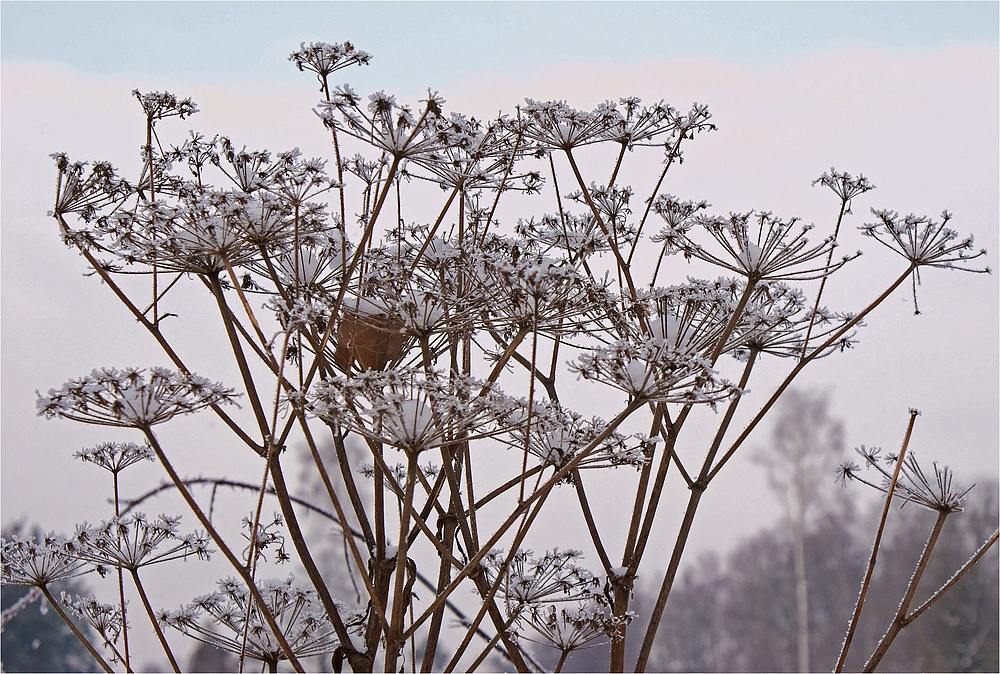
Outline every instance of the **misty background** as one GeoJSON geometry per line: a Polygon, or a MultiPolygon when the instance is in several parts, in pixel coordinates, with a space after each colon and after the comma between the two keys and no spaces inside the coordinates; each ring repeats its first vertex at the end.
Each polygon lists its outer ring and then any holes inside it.
{"type": "MultiPolygon", "coordinates": [[[[854,228],[869,219],[870,206],[933,216],[948,208],[961,235],[973,233],[992,267],[998,249],[1000,85],[996,3],[216,3],[4,3],[2,13],[0,127],[0,315],[2,319],[0,448],[2,521],[68,532],[82,519],[106,512],[106,476],[73,461],[72,452],[100,441],[130,437],[35,417],[35,394],[101,366],[162,365],[164,359],[95,278],[84,278],[82,260],[62,245],[49,218],[56,174],[48,154],[62,150],[78,160],[108,159],[126,171],[138,166],[143,122],[129,91],[167,90],[194,99],[203,111],[160,132],[178,142],[191,129],[228,135],[238,144],[277,151],[299,147],[305,156],[330,156],[328,136],[311,111],[319,97],[315,81],[286,61],[299,42],[349,40],[375,56],[372,66],[342,74],[363,95],[382,88],[414,103],[431,87],[448,101],[446,108],[484,117],[511,111],[524,98],[565,99],[579,109],[630,94],[683,107],[695,101],[708,105],[720,129],[693,142],[665,190],[685,199],[708,200],[716,213],[760,208],[830,228],[836,214],[832,197],[809,183],[831,167],[868,176],[879,188],[857,200],[841,241],[845,253],[864,246],[868,253],[831,281],[824,301],[832,310],[858,310],[898,271],[898,259],[867,244],[854,228]]],[[[855,349],[811,366],[799,385],[828,397],[830,415],[842,422],[844,458],[859,444],[898,448],[911,406],[922,410],[911,447],[921,458],[949,464],[962,482],[979,484],[969,496],[973,515],[955,521],[995,522],[998,463],[998,287],[996,278],[928,269],[918,290],[922,314],[914,317],[911,296],[903,287],[867,321],[855,349]]],[[[788,597],[763,589],[783,587],[778,562],[788,547],[786,510],[755,453],[766,453],[774,431],[774,418],[749,441],[706,497],[678,588],[709,607],[762,600],[742,592],[756,587],[780,614],[788,597]]],[[[858,484],[844,490],[834,484],[835,459],[810,525],[817,540],[847,539],[844,585],[830,587],[840,604],[854,602],[860,575],[846,572],[869,543],[871,499],[858,484]]],[[[257,465],[240,465],[212,444],[223,435],[181,419],[168,427],[182,467],[237,479],[258,480],[257,465]]],[[[677,635],[676,661],[661,660],[663,669],[755,668],[762,665],[726,659],[733,651],[756,652],[760,645],[725,643],[723,626],[707,629],[722,640],[699,649],[706,661],[685,660],[680,643],[695,643],[668,620],[661,632],[677,635]]],[[[225,382],[232,374],[207,344],[178,337],[196,372],[225,382]]],[[[785,372],[779,365],[756,380],[749,399],[758,401],[785,372]]],[[[160,480],[157,466],[136,468],[136,493],[160,480]]],[[[656,526],[667,547],[672,541],[676,520],[667,515],[656,526]]],[[[174,607],[176,594],[162,583],[156,605],[174,607]]],[[[552,211],[552,204],[539,202],[526,216],[552,211]]],[[[642,182],[643,167],[637,164],[626,181],[642,182]]],[[[901,550],[921,537],[899,534],[901,550]]],[[[779,648],[773,668],[789,662],[779,648]]],[[[977,544],[963,537],[966,558],[977,544]]]]}

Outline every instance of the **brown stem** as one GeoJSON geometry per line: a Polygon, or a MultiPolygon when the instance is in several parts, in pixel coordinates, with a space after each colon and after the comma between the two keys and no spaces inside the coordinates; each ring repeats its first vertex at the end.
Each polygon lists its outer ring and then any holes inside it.
{"type": "Polygon", "coordinates": [[[805,366],[847,333],[865,317],[881,304],[891,293],[909,277],[915,267],[911,264],[903,274],[899,277],[878,297],[863,310],[846,323],[818,347],[812,350],[806,357],[799,360],[765,404],[707,476],[709,480],[713,478],[743,443],[805,366]]]}
{"type": "MultiPolygon", "coordinates": [[[[356,544],[355,537],[350,530],[346,516],[339,498],[331,483],[324,467],[315,442],[305,420],[303,413],[299,411],[297,415],[311,453],[327,488],[328,494],[344,533],[344,539],[349,547],[355,564],[373,604],[373,608],[378,620],[379,626],[383,628],[388,626],[383,603],[379,599],[379,594],[367,572],[366,565],[356,544]]],[[[365,528],[364,537],[369,553],[376,547],[370,529],[365,528]]],[[[368,524],[365,519],[362,524],[368,524]]]]}
{"type": "Polygon", "coordinates": [[[410,452],[408,458],[406,482],[404,491],[397,546],[389,630],[386,636],[385,672],[394,672],[396,663],[405,639],[402,635],[406,607],[409,603],[409,599],[404,599],[404,581],[407,556],[407,543],[410,524],[413,512],[413,503],[417,471],[419,471],[416,452],[410,452]]]}
{"type": "MultiPolygon", "coordinates": [[[[524,338],[531,332],[530,329],[521,327],[498,359],[485,381],[487,384],[495,382],[524,338]]],[[[487,390],[484,387],[483,393],[487,390]]]]}
{"type": "Polygon", "coordinates": [[[42,584],[37,586],[50,604],[78,640],[84,646],[99,665],[109,674],[113,674],[114,671],[90,642],[77,627],[69,617],[63,610],[51,593],[46,585],[42,584]]]}
{"type": "MultiPolygon", "coordinates": [[[[467,669],[467,671],[472,672],[476,671],[481,664],[496,646],[500,640],[501,633],[499,632],[491,638],[481,652],[467,669]]],[[[453,670],[445,670],[449,672],[453,670]]]]}
{"type": "Polygon", "coordinates": [[[900,452],[891,479],[887,488],[883,506],[872,549],[859,595],[838,660],[835,672],[843,672],[844,665],[860,616],[869,587],[877,559],[878,552],[893,494],[906,452],[917,414],[916,410],[910,410],[910,417],[900,452]]]}
{"type": "MultiPolygon", "coordinates": [[[[290,499],[287,486],[280,463],[280,455],[274,455],[271,462],[272,467],[271,472],[276,494],[292,541],[302,563],[333,626],[341,646],[347,653],[348,661],[354,671],[360,671],[358,666],[365,670],[365,663],[369,672],[372,662],[356,661],[362,654],[357,651],[326,583],[309,550],[290,499]]],[[[350,535],[345,530],[345,536],[350,535]]]]}
{"type": "Polygon", "coordinates": [[[640,650],[636,663],[635,672],[644,672],[651,652],[655,635],[662,617],[665,606],[677,572],[685,545],[690,533],[696,512],[705,487],[704,483],[696,482],[691,488],[691,493],[664,577],[661,586],[640,650]]]}
{"type": "MultiPolygon", "coordinates": [[[[475,502],[475,506],[469,509],[470,513],[480,510],[483,506],[519,484],[522,478],[519,474],[518,476],[512,478],[475,502]]],[[[540,465],[530,468],[527,474],[527,478],[545,469],[545,465],[540,465]]]]}
{"type": "Polygon", "coordinates": [[[155,435],[150,428],[141,428],[160,462],[184,499],[213,541],[247,585],[248,590],[257,604],[261,613],[293,668],[298,672],[305,672],[284,636],[266,602],[253,581],[245,566],[227,545],[204,512],[194,499],[166,456],[155,435]]]}
{"type": "MultiPolygon", "coordinates": [[[[683,138],[683,134],[681,134],[671,151],[667,153],[667,159],[664,164],[664,167],[660,174],[656,184],[646,203],[646,206],[642,217],[637,227],[635,237],[627,261],[630,264],[637,248],[640,236],[653,205],[657,193],[661,186],[665,176],[677,155],[677,151],[683,138]]],[[[655,283],[655,273],[653,280],[655,283]]]]}
{"type": "MultiPolygon", "coordinates": [[[[222,258],[231,282],[244,310],[250,321],[262,348],[269,351],[268,342],[243,291],[242,286],[237,277],[235,271],[227,259],[222,258]]],[[[269,353],[270,359],[269,365],[276,369],[276,365],[273,354],[269,353]]]]}
{"type": "Polygon", "coordinates": [[[170,647],[159,625],[139,577],[137,569],[133,568],[130,571],[138,593],[154,631],[169,662],[174,672],[181,672],[170,647]]]}
{"type": "Polygon", "coordinates": [[[616,260],[620,271],[628,287],[631,298],[637,301],[638,297],[631,276],[628,263],[622,257],[614,237],[602,217],[599,210],[592,200],[589,190],[585,184],[581,174],[570,149],[566,149],[566,154],[583,195],[605,237],[616,260]]]}
{"type": "Polygon", "coordinates": [[[184,277],[184,273],[178,273],[170,283],[161,291],[159,293],[155,301],[150,303],[142,312],[144,316],[153,309],[158,301],[162,300],[172,287],[184,277]]]}
{"type": "Polygon", "coordinates": [[[906,614],[918,588],[920,581],[935,547],[947,517],[953,512],[942,508],[938,513],[936,520],[897,612],[886,633],[880,641],[875,650],[863,669],[864,672],[873,672],[901,630],[907,625],[906,614]]]}
{"type": "Polygon", "coordinates": [[[572,478],[584,518],[596,550],[606,573],[611,574],[613,568],[604,546],[590,507],[584,488],[581,472],[577,470],[572,473],[572,478]]]}
{"type": "Polygon", "coordinates": [[[262,436],[265,448],[270,444],[268,441],[270,434],[266,415],[261,402],[241,344],[233,325],[233,318],[229,307],[225,300],[221,283],[217,273],[208,277],[209,284],[216,299],[226,332],[243,381],[246,392],[249,399],[262,436]]]}
{"type": "MultiPolygon", "coordinates": [[[[337,460],[348,496],[363,534],[363,539],[370,550],[375,548],[375,536],[363,501],[357,487],[347,452],[343,434],[339,427],[331,426],[337,460]]],[[[314,461],[328,492],[332,496],[334,488],[323,461],[317,450],[313,455],[314,461]]],[[[303,418],[302,423],[303,427],[308,428],[303,418]]]]}
{"type": "MultiPolygon", "coordinates": [[[[422,673],[430,672],[433,668],[435,658],[446,606],[442,605],[432,616],[425,642],[423,657],[420,669],[422,673]]],[[[456,512],[462,508],[453,495],[448,515],[438,524],[443,530],[442,543],[450,553],[454,545],[458,516],[456,512]]],[[[440,593],[447,586],[451,576],[452,565],[442,554],[439,570],[436,592],[440,593]]]]}
{"type": "Polygon", "coordinates": [[[621,148],[617,158],[611,175],[608,182],[608,189],[610,190],[613,186],[615,182],[625,154],[627,149],[627,143],[621,141],[621,148]]]}
{"type": "Polygon", "coordinates": [[[554,674],[559,674],[568,656],[571,651],[569,649],[565,649],[561,651],[561,655],[554,670],[554,674]]]}
{"type": "MultiPolygon", "coordinates": [[[[829,276],[825,274],[821,280],[813,308],[813,312],[803,341],[800,358],[805,356],[808,348],[808,344],[826,283],[829,276]]],[[[842,198],[833,236],[835,239],[838,235],[847,206],[847,199],[842,198]]],[[[828,253],[825,267],[829,269],[834,251],[834,249],[832,245],[828,253]]]]}
{"type": "Polygon", "coordinates": [[[452,203],[461,190],[461,186],[456,186],[450,194],[439,214],[434,224],[428,233],[421,247],[415,256],[412,264],[410,268],[410,274],[414,271],[423,255],[430,244],[432,239],[447,213],[452,203]]]}
{"type": "Polygon", "coordinates": [[[498,187],[485,224],[482,231],[479,235],[479,243],[482,244],[491,225],[502,193],[504,189],[517,157],[522,139],[520,132],[517,136],[513,149],[510,155],[510,159],[505,167],[504,174],[498,187]]]}
{"type": "MultiPolygon", "coordinates": [[[[644,671],[662,616],[674,582],[702,495],[712,478],[711,466],[731,423],[741,398],[737,396],[729,404],[704,461],[697,480],[689,484],[692,493],[666,569],[654,610],[649,622],[637,662],[636,671],[644,671]]],[[[657,477],[635,553],[629,563],[629,572],[634,573],[643,554],[651,529],[652,520],[655,514],[665,476],[668,453],[674,453],[677,436],[691,407],[687,405],[671,428],[665,443],[665,453],[661,461],[662,468],[657,477]]],[[[745,389],[758,354],[752,350],[749,356],[739,383],[740,389],[745,389]]],[[[725,340],[735,327],[735,320],[731,320],[726,332],[725,340]]],[[[744,300],[749,296],[750,281],[740,304],[746,306],[744,300]]],[[[716,348],[712,360],[713,364],[721,353],[721,348],[716,348]]],[[[733,318],[743,310],[739,307],[733,318]]]]}
{"type": "Polygon", "coordinates": [[[908,624],[913,621],[940,599],[945,593],[965,575],[996,542],[1000,536],[1000,529],[997,529],[984,543],[976,553],[940,588],[917,609],[911,614],[905,618],[905,623],[908,624]]]}
{"type": "MultiPolygon", "coordinates": [[[[122,633],[123,639],[124,661],[127,673],[132,671],[131,664],[129,642],[129,629],[127,619],[126,605],[124,591],[123,569],[117,565],[116,570],[119,594],[119,604],[122,615],[122,633]]],[[[113,479],[114,505],[115,518],[121,517],[119,483],[119,469],[112,472],[113,479]]],[[[122,535],[119,531],[119,540],[122,535]]]]}

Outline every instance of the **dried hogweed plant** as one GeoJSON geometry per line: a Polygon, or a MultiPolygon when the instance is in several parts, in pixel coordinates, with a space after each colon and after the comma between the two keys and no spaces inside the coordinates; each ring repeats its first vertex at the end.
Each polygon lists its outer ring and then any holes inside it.
{"type": "Polygon", "coordinates": [[[527,101],[512,114],[485,121],[450,112],[436,92],[410,106],[381,91],[366,97],[329,79],[343,68],[369,64],[371,56],[350,44],[314,43],[293,52],[291,62],[319,78],[321,99],[314,110],[330,135],[331,158],[245,149],[229,138],[196,134],[172,141],[162,132],[199,110],[193,101],[161,92],[135,93],[146,122],[140,175],[126,179],[108,163],[83,164],[58,154],[54,218],[62,235],[161,350],[167,367],[97,370],[38,397],[39,415],[131,430],[144,444],[106,444],[79,454],[114,476],[114,517],[66,538],[4,541],[3,581],[37,586],[58,607],[47,586],[92,568],[118,574],[117,602],[67,598],[64,605],[98,632],[111,663],[89,644],[101,667],[132,669],[123,576],[131,576],[165,653],[177,670],[169,639],[184,634],[275,670],[279,662],[303,672],[307,656],[324,655],[338,671],[474,669],[495,653],[520,672],[541,668],[529,643],[553,648],[557,672],[578,648],[607,647],[611,671],[624,671],[627,637],[640,642],[635,670],[644,671],[703,493],[807,364],[850,348],[863,321],[902,283],[928,266],[978,271],[970,262],[981,254],[942,223],[880,210],[862,230],[906,259],[895,281],[865,304],[840,313],[821,305],[827,280],[861,254],[836,255],[838,234],[853,201],[875,188],[867,178],[831,170],[815,181],[834,192],[838,214],[828,232],[770,212],[713,214],[706,202],[683,201],[661,190],[668,170],[681,165],[687,144],[715,128],[706,106],[677,107],[630,98],[579,111],[562,102],[527,101]],[[232,434],[231,445],[211,449],[260,466],[260,485],[213,481],[253,493],[242,528],[218,522],[201,490],[214,480],[182,478],[155,426],[194,413],[214,415],[232,434]],[[239,380],[221,385],[193,373],[170,331],[186,314],[176,288],[199,287],[218,316],[223,352],[230,356],[239,380]],[[138,571],[148,564],[209,556],[226,566],[219,590],[178,609],[153,609],[145,599],[138,571]],[[118,474],[139,460],[156,459],[204,533],[180,534],[177,516],[150,517],[120,506],[118,474]],[[353,602],[335,598],[317,558],[327,540],[307,536],[301,520],[305,512],[321,512],[336,524],[346,550],[341,570],[358,588],[353,602]],[[652,526],[664,508],[667,475],[676,473],[690,493],[672,549],[650,556],[652,526]],[[663,577],[649,622],[636,625],[629,601],[640,569],[663,577]],[[634,486],[623,509],[595,503],[592,484],[607,470],[621,470],[634,486]],[[619,185],[622,165],[639,152],[661,156],[661,168],[642,186],[619,185]],[[266,580],[257,571],[272,546],[302,569],[305,582],[266,580]],[[557,494],[575,504],[573,514],[560,510],[560,539],[537,557],[539,523],[552,516],[557,494]],[[779,367],[787,361],[785,376],[770,394],[747,396],[751,375],[760,362],[779,367]],[[306,463],[323,501],[297,494],[285,474],[288,462],[306,463]],[[730,428],[744,398],[759,410],[739,433],[730,428]],[[715,432],[705,438],[684,429],[694,415],[714,421],[715,432]],[[572,409],[586,397],[603,400],[604,418],[572,409]],[[264,500],[275,499],[281,516],[262,522],[264,500]],[[508,213],[526,205],[542,215],[516,219],[508,213]],[[603,531],[594,505],[620,525],[603,531]],[[585,548],[596,566],[587,570],[575,548],[585,548]]]}
{"type": "Polygon", "coordinates": [[[861,446],[855,450],[863,460],[866,468],[873,469],[878,476],[875,481],[866,478],[856,462],[843,463],[838,470],[838,477],[843,484],[853,481],[860,482],[885,494],[884,505],[860,592],[836,667],[837,673],[843,670],[871,581],[890,505],[895,497],[900,503],[900,508],[910,503],[936,512],[936,517],[926,542],[905,590],[895,615],[885,633],[864,665],[863,672],[873,672],[887,652],[896,636],[941,598],[945,592],[961,579],[998,540],[1000,529],[996,530],[964,564],[937,590],[915,609],[911,610],[920,583],[948,517],[963,510],[964,501],[972,486],[962,489],[953,486],[953,474],[949,467],[933,463],[933,479],[929,478],[912,452],[907,453],[918,410],[910,409],[908,424],[900,452],[882,455],[881,448],[861,446]]]}

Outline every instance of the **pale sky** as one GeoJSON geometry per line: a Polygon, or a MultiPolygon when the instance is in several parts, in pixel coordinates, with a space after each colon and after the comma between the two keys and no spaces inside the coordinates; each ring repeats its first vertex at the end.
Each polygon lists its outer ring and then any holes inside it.
{"type": "MultiPolygon", "coordinates": [[[[563,99],[580,108],[629,94],[686,108],[693,101],[708,104],[720,129],[692,142],[667,191],[685,199],[707,199],[718,213],[756,208],[830,227],[835,214],[835,197],[809,183],[830,167],[870,177],[879,189],[857,200],[844,235],[844,250],[867,249],[841,286],[834,282],[824,303],[836,310],[859,310],[900,267],[901,260],[860,237],[854,228],[870,219],[870,206],[934,216],[952,210],[954,227],[990,251],[985,264],[997,268],[1000,87],[997,3],[47,3],[2,2],[1,188],[2,307],[2,521],[25,516],[47,528],[71,531],[75,522],[103,517],[105,476],[70,459],[76,449],[119,436],[65,421],[43,421],[34,414],[35,394],[99,367],[166,363],[96,279],[82,277],[82,260],[62,246],[48,218],[56,173],[47,154],[61,150],[80,160],[104,159],[134,167],[142,129],[129,90],[166,90],[194,98],[203,112],[169,128],[178,141],[190,130],[228,134],[239,144],[278,150],[299,146],[308,156],[329,155],[328,138],[311,110],[317,99],[315,79],[288,64],[287,55],[303,41],[353,42],[376,57],[368,68],[337,73],[363,94],[382,88],[414,103],[428,87],[440,90],[451,109],[486,115],[509,111],[524,98],[563,99]]],[[[923,274],[920,316],[913,316],[910,293],[902,288],[870,319],[855,350],[809,367],[801,383],[831,389],[835,413],[846,423],[848,447],[873,444],[897,449],[910,407],[921,408],[913,446],[920,456],[953,465],[961,482],[998,473],[998,278],[932,269],[923,274]]],[[[731,464],[717,488],[735,496],[707,502],[693,546],[702,549],[725,545],[774,519],[767,500],[756,497],[761,475],[749,462],[731,464]]],[[[242,471],[219,450],[198,446],[182,451],[183,473],[242,471]]],[[[203,344],[181,340],[198,372],[217,380],[233,376],[203,344]]],[[[788,366],[772,362],[770,372],[751,386],[762,398],[788,366]]],[[[183,420],[175,437],[199,425],[183,420]]],[[[768,426],[748,444],[765,444],[768,426]]],[[[555,210],[544,202],[532,216],[555,210]]],[[[630,176],[644,179],[641,163],[630,176]]]]}
{"type": "Polygon", "coordinates": [[[703,57],[754,65],[780,62],[843,46],[869,46],[896,52],[935,49],[952,44],[997,44],[998,4],[993,2],[271,2],[3,2],[2,60],[56,63],[93,76],[182,77],[188,81],[291,80],[295,75],[285,64],[289,47],[301,41],[353,41],[391,66],[377,78],[384,88],[443,86],[454,78],[491,72],[524,75],[541,65],[567,61],[615,63],[703,57]]]}

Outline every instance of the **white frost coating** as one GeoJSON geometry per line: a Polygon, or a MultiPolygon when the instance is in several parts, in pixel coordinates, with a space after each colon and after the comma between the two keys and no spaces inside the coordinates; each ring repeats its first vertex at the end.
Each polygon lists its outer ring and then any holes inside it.
{"type": "Polygon", "coordinates": [[[360,297],[354,297],[348,300],[345,300],[344,305],[353,311],[360,314],[373,316],[384,315],[387,313],[386,307],[381,303],[374,301],[370,298],[360,297]]]}
{"type": "Polygon", "coordinates": [[[651,322],[650,327],[652,338],[663,341],[670,345],[676,344],[679,331],[680,323],[679,318],[669,311],[660,315],[659,320],[651,322]]]}
{"type": "Polygon", "coordinates": [[[745,249],[739,252],[739,258],[746,266],[748,270],[757,270],[763,257],[761,248],[756,243],[748,242],[745,249]]]}
{"type": "Polygon", "coordinates": [[[383,418],[384,429],[388,436],[403,445],[411,447],[424,444],[434,436],[433,427],[434,422],[432,413],[425,400],[417,400],[411,399],[397,403],[394,411],[383,418]]]}
{"type": "Polygon", "coordinates": [[[647,364],[640,360],[632,360],[627,365],[624,372],[625,380],[624,382],[633,393],[639,394],[647,389],[650,379],[647,364]]]}

